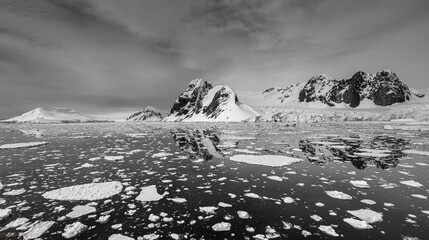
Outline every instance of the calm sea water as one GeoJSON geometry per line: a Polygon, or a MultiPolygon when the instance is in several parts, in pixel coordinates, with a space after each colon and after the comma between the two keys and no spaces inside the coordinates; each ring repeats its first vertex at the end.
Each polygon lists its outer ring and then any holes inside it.
{"type": "MultiPolygon", "coordinates": [[[[0,192],[0,208],[13,208],[13,215],[0,222],[0,228],[19,217],[28,218],[30,222],[41,221],[56,221],[54,225],[43,235],[41,239],[62,239],[61,235],[66,225],[79,221],[90,228],[77,239],[108,239],[113,233],[122,234],[135,239],[158,235],[160,239],[171,239],[177,235],[183,239],[270,239],[329,239],[336,238],[320,230],[319,226],[331,226],[342,239],[429,239],[429,176],[429,156],[405,154],[406,148],[429,152],[429,131],[384,130],[382,123],[301,124],[295,127],[282,124],[181,124],[105,123],[100,124],[62,124],[28,125],[8,124],[0,125],[0,144],[26,142],[47,141],[47,145],[33,148],[0,150],[0,181],[5,187],[0,192]],[[64,187],[94,182],[103,182],[120,181],[125,187],[135,187],[107,199],[92,202],[97,212],[75,219],[64,218],[76,205],[87,205],[90,201],[55,201],[42,198],[42,193],[64,187]],[[237,154],[281,155],[299,158],[304,161],[288,166],[274,167],[230,161],[229,157],[237,154]],[[345,222],[345,218],[356,218],[346,211],[368,209],[382,214],[382,220],[371,224],[371,229],[357,229],[345,222]],[[167,194],[162,200],[151,202],[140,202],[135,199],[141,187],[155,185],[159,194],[167,194]],[[204,156],[200,151],[202,147],[200,139],[208,136],[223,158],[213,158],[200,161],[204,156]],[[384,157],[356,157],[360,149],[375,149],[390,150],[384,157]],[[351,196],[351,199],[339,199],[328,196],[325,191],[338,191],[351,196]],[[230,223],[229,231],[214,231],[212,226],[221,222],[230,223]],[[370,188],[358,188],[351,184],[352,180],[366,181],[370,188]],[[97,219],[108,211],[111,218],[106,224],[96,223],[97,219]],[[174,133],[181,133],[191,144],[184,144],[174,137],[174,133]],[[11,196],[2,194],[17,189],[25,190],[23,194],[11,196]],[[400,182],[413,180],[423,186],[409,186],[400,182]],[[124,156],[123,160],[107,161],[106,156],[124,156]],[[203,212],[200,207],[217,207],[212,213],[203,212]],[[154,222],[149,220],[150,213],[162,217],[154,222]],[[238,210],[249,214],[248,218],[239,218],[238,210]],[[175,203],[173,198],[184,198],[187,202],[175,203]],[[332,148],[332,142],[346,148],[332,148]],[[247,197],[248,192],[259,198],[247,197]],[[60,206],[64,207],[62,211],[54,211],[60,206]],[[160,152],[166,156],[157,157],[160,152]]],[[[17,230],[10,229],[0,232],[0,239],[17,234],[17,230]]]]}

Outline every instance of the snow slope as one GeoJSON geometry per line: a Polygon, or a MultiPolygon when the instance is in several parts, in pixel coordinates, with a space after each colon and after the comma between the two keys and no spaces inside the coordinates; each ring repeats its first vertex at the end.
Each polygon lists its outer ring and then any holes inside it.
{"type": "Polygon", "coordinates": [[[201,79],[197,79],[192,81],[191,82],[187,90],[179,96],[172,108],[169,115],[163,119],[163,121],[170,122],[174,121],[195,122],[235,122],[244,121],[249,119],[253,119],[260,115],[254,109],[244,104],[239,101],[235,92],[228,85],[218,85],[213,87],[212,84],[201,79]]]}
{"type": "Polygon", "coordinates": [[[89,115],[79,113],[73,109],[61,108],[45,108],[41,107],[32,110],[21,115],[16,117],[5,120],[2,122],[17,123],[59,123],[80,122],[96,122],[105,121],[89,115]]]}

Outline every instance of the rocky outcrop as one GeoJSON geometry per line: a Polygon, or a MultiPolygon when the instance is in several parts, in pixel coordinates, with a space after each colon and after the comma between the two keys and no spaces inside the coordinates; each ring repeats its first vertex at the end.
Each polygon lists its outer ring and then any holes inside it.
{"type": "Polygon", "coordinates": [[[234,91],[228,85],[220,85],[214,86],[210,83],[201,79],[197,79],[192,81],[191,81],[185,92],[180,95],[173,105],[168,116],[163,119],[163,121],[178,121],[201,122],[209,121],[230,122],[244,121],[258,116],[258,113],[247,105],[240,103],[234,91]]]}
{"type": "Polygon", "coordinates": [[[148,106],[143,110],[134,113],[125,119],[128,121],[132,121],[151,122],[158,122],[162,120],[162,116],[160,112],[154,108],[149,106],[148,106]]]}
{"type": "Polygon", "coordinates": [[[263,92],[266,97],[270,97],[276,92],[277,99],[282,102],[291,102],[290,98],[294,98],[298,95],[298,102],[304,102],[308,103],[319,102],[323,103],[329,106],[334,106],[337,104],[345,104],[352,108],[358,107],[364,100],[368,100],[374,104],[380,106],[388,106],[397,103],[407,102],[413,98],[424,98],[424,94],[419,93],[413,89],[408,88],[408,86],[399,80],[396,74],[389,70],[385,70],[374,74],[368,74],[360,71],[354,74],[350,79],[336,80],[326,75],[319,75],[311,78],[305,85],[299,84],[282,89],[278,88],[270,88],[263,92]],[[299,95],[293,93],[299,92],[299,95]]]}

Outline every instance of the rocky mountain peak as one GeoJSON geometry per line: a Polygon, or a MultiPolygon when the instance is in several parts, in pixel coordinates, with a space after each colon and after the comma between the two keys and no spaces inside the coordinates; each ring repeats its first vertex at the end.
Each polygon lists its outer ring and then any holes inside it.
{"type": "Polygon", "coordinates": [[[241,121],[258,115],[256,111],[245,105],[240,103],[235,92],[228,85],[220,85],[214,86],[209,82],[202,79],[195,79],[190,82],[186,91],[179,95],[178,99],[174,103],[170,111],[170,115],[165,118],[164,121],[241,121]]]}
{"type": "Polygon", "coordinates": [[[154,107],[148,106],[146,108],[140,111],[134,113],[125,119],[128,121],[142,121],[151,122],[160,121],[162,120],[162,116],[160,112],[156,109],[154,107]]]}
{"type": "Polygon", "coordinates": [[[349,79],[336,80],[324,74],[315,76],[309,79],[304,85],[298,85],[276,90],[273,88],[268,89],[262,93],[267,98],[273,99],[272,95],[276,95],[275,99],[279,99],[281,103],[286,102],[291,102],[288,98],[296,96],[292,93],[299,91],[298,98],[298,102],[321,102],[330,106],[344,103],[353,108],[358,107],[362,101],[370,101],[379,106],[386,106],[411,100],[414,97],[421,98],[425,96],[414,90],[410,90],[407,85],[400,81],[397,75],[390,70],[384,70],[373,74],[368,74],[362,71],[358,71],[349,79]]]}

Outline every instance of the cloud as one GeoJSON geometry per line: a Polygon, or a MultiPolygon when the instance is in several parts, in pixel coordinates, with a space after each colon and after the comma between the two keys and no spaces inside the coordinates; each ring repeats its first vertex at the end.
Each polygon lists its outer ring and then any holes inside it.
{"type": "Polygon", "coordinates": [[[133,0],[33,0],[0,1],[0,100],[3,104],[0,117],[14,115],[40,105],[74,107],[89,111],[129,107],[143,107],[150,104],[163,109],[168,108],[190,80],[201,76],[214,83],[226,83],[239,90],[261,90],[273,86],[284,86],[306,80],[315,74],[326,73],[338,78],[349,77],[357,70],[376,71],[390,67],[408,84],[417,88],[429,87],[421,77],[427,67],[429,52],[426,45],[429,40],[428,22],[429,2],[422,0],[410,2],[397,0],[329,1],[272,0],[268,1],[244,0],[149,0],[145,1],[133,0]]]}

